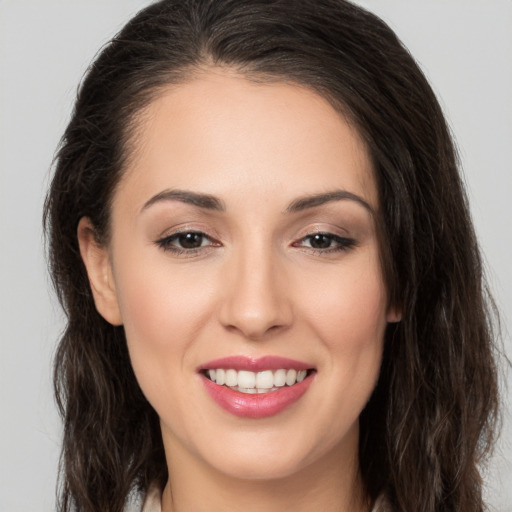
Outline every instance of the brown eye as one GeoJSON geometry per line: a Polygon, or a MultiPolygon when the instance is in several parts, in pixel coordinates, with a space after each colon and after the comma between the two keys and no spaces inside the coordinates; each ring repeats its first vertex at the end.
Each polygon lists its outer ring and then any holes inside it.
{"type": "Polygon", "coordinates": [[[316,234],[309,237],[310,242],[310,246],[315,249],[325,249],[330,248],[333,242],[333,237],[328,235],[322,234],[316,234]]]}
{"type": "Polygon", "coordinates": [[[204,237],[202,233],[192,232],[187,233],[183,233],[178,236],[176,240],[177,245],[184,249],[195,249],[201,247],[203,243],[204,237]]]}
{"type": "Polygon", "coordinates": [[[316,233],[306,236],[293,244],[294,247],[299,247],[322,253],[328,253],[348,250],[356,245],[356,241],[353,239],[342,237],[332,233],[316,233]]]}
{"type": "Polygon", "coordinates": [[[219,243],[213,240],[207,234],[197,231],[186,231],[173,234],[156,241],[157,245],[166,251],[173,252],[177,254],[192,254],[198,251],[212,247],[219,246],[219,243]]]}

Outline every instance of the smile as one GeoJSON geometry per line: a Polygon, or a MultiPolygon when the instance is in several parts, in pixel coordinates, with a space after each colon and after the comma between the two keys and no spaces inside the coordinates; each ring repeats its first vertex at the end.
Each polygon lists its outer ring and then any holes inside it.
{"type": "Polygon", "coordinates": [[[249,394],[261,394],[275,391],[285,386],[292,386],[304,380],[308,374],[307,370],[286,369],[268,370],[257,372],[244,370],[226,369],[219,368],[217,369],[209,369],[204,373],[210,380],[218,385],[229,387],[230,389],[249,394]]]}
{"type": "Polygon", "coordinates": [[[198,369],[207,393],[218,406],[235,416],[254,419],[272,416],[282,412],[301,398],[313,383],[316,370],[309,364],[280,357],[268,356],[256,359],[237,356],[211,361],[198,369]]]}

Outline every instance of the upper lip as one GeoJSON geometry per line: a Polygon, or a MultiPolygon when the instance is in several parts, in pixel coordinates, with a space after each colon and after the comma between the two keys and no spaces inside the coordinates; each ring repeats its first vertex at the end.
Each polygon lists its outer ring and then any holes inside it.
{"type": "Polygon", "coordinates": [[[243,370],[257,372],[267,370],[289,369],[302,370],[306,370],[314,368],[310,363],[279,356],[269,355],[257,358],[238,355],[239,356],[232,356],[211,360],[199,366],[197,371],[202,371],[210,369],[233,369],[238,371],[243,370]]]}

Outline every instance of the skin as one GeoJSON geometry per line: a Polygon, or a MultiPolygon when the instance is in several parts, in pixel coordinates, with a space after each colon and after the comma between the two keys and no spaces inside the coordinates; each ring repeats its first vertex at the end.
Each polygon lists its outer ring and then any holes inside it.
{"type": "Polygon", "coordinates": [[[144,111],[134,143],[132,160],[116,190],[112,208],[112,236],[107,247],[96,245],[91,224],[85,217],[77,228],[82,256],[87,268],[98,311],[112,324],[124,324],[131,360],[140,386],[160,418],[170,478],[163,494],[163,512],[234,510],[354,511],[367,510],[358,470],[358,418],[374,388],[379,373],[386,325],[399,320],[399,313],[389,307],[379,259],[375,220],[378,210],[378,196],[368,153],[358,133],[326,100],[305,88],[285,83],[255,83],[227,70],[211,70],[182,85],[168,88],[144,111]],[[317,370],[312,385],[299,401],[273,417],[255,419],[236,417],[220,408],[205,392],[196,367],[213,359],[235,355],[254,357],[276,355],[307,362],[317,370]],[[223,210],[205,208],[161,195],[176,190],[213,195],[223,210]],[[341,191],[354,195],[291,211],[299,198],[341,191]],[[205,233],[199,249],[184,250],[172,235],[178,231],[205,233]],[[314,233],[326,233],[321,248],[311,246],[314,233]]]}

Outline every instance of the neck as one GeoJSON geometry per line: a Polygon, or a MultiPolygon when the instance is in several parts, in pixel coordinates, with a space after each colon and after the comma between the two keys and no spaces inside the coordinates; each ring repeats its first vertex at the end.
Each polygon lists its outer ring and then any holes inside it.
{"type": "Polygon", "coordinates": [[[281,512],[286,509],[301,512],[316,510],[324,512],[369,512],[368,500],[364,496],[362,481],[358,468],[357,452],[349,454],[341,448],[332,450],[324,456],[292,475],[270,480],[239,479],[217,471],[203,461],[189,454],[167,454],[169,470],[169,480],[162,495],[162,512],[183,512],[191,510],[198,512],[213,512],[237,509],[246,512],[281,512]]]}

